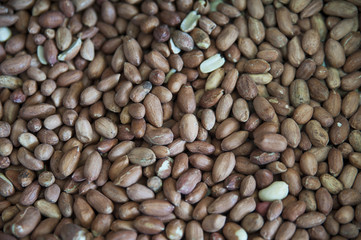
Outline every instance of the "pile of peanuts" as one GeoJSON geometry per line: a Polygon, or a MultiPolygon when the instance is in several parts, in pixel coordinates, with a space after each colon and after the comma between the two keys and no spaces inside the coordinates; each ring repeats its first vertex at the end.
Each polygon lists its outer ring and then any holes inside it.
{"type": "Polygon", "coordinates": [[[361,122],[361,0],[59,0],[1,0],[0,8],[0,240],[47,240],[193,240],[330,239],[334,240],[361,239],[361,122]]]}

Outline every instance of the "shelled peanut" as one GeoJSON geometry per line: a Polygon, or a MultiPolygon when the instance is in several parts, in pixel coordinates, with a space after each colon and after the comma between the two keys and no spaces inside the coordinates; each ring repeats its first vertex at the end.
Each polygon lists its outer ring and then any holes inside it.
{"type": "Polygon", "coordinates": [[[5,0],[0,3],[0,226],[0,239],[61,240],[76,239],[138,239],[230,239],[354,239],[361,240],[361,148],[361,32],[361,1],[285,0],[123,0],[5,0]]]}

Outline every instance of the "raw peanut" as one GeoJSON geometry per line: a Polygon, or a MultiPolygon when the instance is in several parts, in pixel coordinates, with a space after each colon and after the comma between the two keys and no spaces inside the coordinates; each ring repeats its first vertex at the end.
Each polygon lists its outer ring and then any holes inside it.
{"type": "Polygon", "coordinates": [[[247,122],[247,121],[249,118],[250,112],[247,103],[244,99],[240,98],[236,100],[235,100],[232,107],[232,113],[235,118],[239,121],[243,122],[247,122]]]}
{"type": "Polygon", "coordinates": [[[174,206],[167,201],[163,200],[158,200],[154,199],[156,200],[147,200],[141,203],[138,210],[147,215],[156,216],[166,216],[172,212],[174,208],[174,206]]]}
{"type": "Polygon", "coordinates": [[[74,172],[80,158],[80,151],[79,147],[74,147],[63,155],[63,157],[59,160],[58,167],[59,174],[64,178],[65,178],[70,175],[74,172]]]}
{"type": "Polygon", "coordinates": [[[253,101],[253,104],[256,112],[257,114],[262,120],[267,121],[271,121],[273,118],[275,114],[274,108],[272,106],[264,97],[257,96],[253,101]]]}
{"type": "Polygon", "coordinates": [[[277,152],[265,152],[259,149],[255,149],[257,150],[252,151],[250,157],[250,161],[255,164],[260,165],[264,165],[275,161],[279,159],[280,158],[280,154],[277,152]]]}
{"type": "Polygon", "coordinates": [[[341,110],[341,98],[339,94],[335,91],[333,90],[332,92],[331,90],[328,100],[325,101],[323,107],[333,116],[331,117],[335,117],[338,116],[341,110]]]}
{"type": "Polygon", "coordinates": [[[244,74],[245,75],[241,75],[237,82],[237,89],[240,96],[246,100],[250,100],[255,98],[257,96],[258,92],[257,87],[255,83],[249,76],[244,74]]]}
{"type": "Polygon", "coordinates": [[[84,177],[90,182],[95,181],[99,176],[101,171],[102,163],[102,159],[99,153],[95,151],[94,152],[90,154],[90,155],[87,159],[84,166],[84,177]]]}
{"type": "Polygon", "coordinates": [[[192,143],[187,143],[186,146],[189,151],[193,153],[199,153],[208,155],[212,154],[215,150],[215,147],[211,144],[206,142],[200,141],[196,141],[192,143]]]}
{"type": "Polygon", "coordinates": [[[174,135],[170,129],[168,128],[155,128],[152,126],[148,124],[144,138],[147,142],[157,145],[165,145],[169,144],[173,142],[174,135]]]}
{"type": "Polygon", "coordinates": [[[239,132],[235,132],[230,135],[222,140],[221,145],[222,150],[226,151],[235,149],[236,148],[240,146],[244,143],[245,143],[248,136],[248,132],[244,131],[237,131],[239,132]]]}
{"type": "Polygon", "coordinates": [[[227,16],[231,18],[234,18],[240,16],[240,14],[239,10],[235,7],[229,4],[222,3],[218,5],[217,6],[217,10],[221,12],[227,16]]]}
{"type": "Polygon", "coordinates": [[[334,148],[329,151],[328,156],[329,172],[334,176],[338,176],[340,173],[343,167],[343,160],[342,153],[338,150],[334,148]]]}
{"type": "MultiPolygon", "coordinates": [[[[153,50],[144,56],[144,59],[147,64],[152,68],[157,69],[159,69],[166,73],[168,73],[170,69],[169,68],[169,64],[167,60],[161,54],[161,53],[156,50],[153,50]]],[[[136,65],[135,63],[134,65],[136,65]]]]}
{"type": "Polygon", "coordinates": [[[305,202],[301,201],[295,201],[286,206],[282,214],[282,217],[288,220],[293,221],[294,221],[305,212],[306,208],[306,206],[305,202]]]}
{"type": "Polygon", "coordinates": [[[314,112],[313,117],[322,124],[320,125],[324,127],[329,127],[333,124],[334,120],[331,114],[323,108],[321,107],[316,107],[315,109],[314,107],[314,112]]]}
{"type": "MultiPolygon", "coordinates": [[[[259,58],[263,59],[263,55],[260,53],[257,54],[257,47],[256,46],[254,42],[249,38],[243,37],[244,38],[239,38],[238,45],[239,48],[242,54],[246,56],[248,59],[252,59],[256,57],[256,54],[258,59],[259,58]]],[[[264,55],[268,55],[270,54],[266,54],[264,55]]],[[[266,58],[265,60],[267,60],[266,58]]]]}
{"type": "Polygon", "coordinates": [[[0,71],[5,75],[16,75],[21,73],[25,71],[30,67],[31,57],[30,55],[24,54],[19,56],[18,56],[8,59],[4,61],[0,64],[0,71]]]}
{"type": "Polygon", "coordinates": [[[211,73],[208,77],[205,86],[205,90],[211,90],[217,88],[221,83],[224,78],[225,73],[223,68],[219,68],[211,73]]]}
{"type": "MultiPolygon", "coordinates": [[[[79,52],[81,48],[82,44],[81,38],[79,38],[73,42],[68,49],[67,49],[63,52],[58,55],[57,60],[61,61],[65,61],[72,60],[79,52]]],[[[50,61],[50,63],[48,59],[48,61],[51,65],[52,64],[56,63],[58,61],[54,60],[50,61]]],[[[55,49],[53,49],[51,50],[55,52],[55,49]]],[[[44,49],[45,51],[46,54],[46,49],[44,49]]],[[[56,53],[57,55],[57,50],[56,53]]]]}
{"type": "Polygon", "coordinates": [[[310,55],[314,55],[318,50],[320,46],[320,38],[319,34],[316,30],[312,29],[309,29],[305,34],[302,39],[302,47],[305,52],[310,55]]]}
{"type": "Polygon", "coordinates": [[[272,80],[272,75],[269,73],[266,73],[262,74],[249,74],[249,77],[257,84],[259,84],[264,85],[270,83],[272,80]]]}
{"type": "Polygon", "coordinates": [[[137,164],[143,166],[143,167],[148,166],[152,164],[156,161],[156,158],[154,152],[151,150],[146,148],[138,147],[140,148],[135,148],[131,150],[128,154],[129,161],[134,164],[137,164]]]}
{"type": "Polygon", "coordinates": [[[361,51],[357,51],[348,57],[347,58],[345,63],[343,67],[345,72],[350,73],[354,72],[355,71],[360,68],[360,63],[359,63],[361,56],[361,51]]]}
{"type": "Polygon", "coordinates": [[[41,217],[40,213],[38,209],[30,206],[19,212],[11,222],[12,222],[11,227],[11,232],[17,237],[24,237],[31,233],[35,228],[36,226],[40,221],[41,217]]]}
{"type": "Polygon", "coordinates": [[[287,139],[287,143],[289,147],[295,148],[298,146],[301,140],[301,133],[297,124],[293,119],[288,118],[284,120],[281,125],[281,134],[287,139]]]}
{"type": "Polygon", "coordinates": [[[225,59],[220,56],[222,55],[218,54],[216,54],[211,57],[203,61],[200,65],[200,71],[203,73],[208,73],[213,71],[223,66],[225,62],[225,59]]]}
{"type": "Polygon", "coordinates": [[[45,235],[52,232],[58,224],[59,222],[59,220],[54,218],[49,218],[40,222],[36,229],[35,228],[31,236],[33,237],[37,237],[43,235],[45,235]]]}
{"type": "Polygon", "coordinates": [[[55,28],[59,26],[63,23],[64,19],[64,15],[59,11],[51,11],[44,13],[39,16],[39,20],[38,21],[40,25],[41,26],[45,28],[55,28]]]}
{"type": "Polygon", "coordinates": [[[182,239],[182,238],[185,233],[186,224],[183,220],[175,219],[176,220],[172,220],[166,227],[166,234],[169,239],[182,239]]]}
{"type": "Polygon", "coordinates": [[[354,91],[350,92],[343,98],[341,109],[343,114],[346,118],[347,118],[351,117],[357,110],[358,104],[357,100],[359,99],[359,95],[354,91]]]}
{"type": "Polygon", "coordinates": [[[122,187],[127,187],[137,182],[141,176],[142,172],[141,171],[141,166],[130,165],[130,166],[124,168],[113,181],[115,185],[122,187]]]}
{"type": "Polygon", "coordinates": [[[327,15],[336,16],[344,18],[350,18],[354,17],[357,13],[357,9],[355,5],[346,1],[336,1],[338,2],[329,3],[324,6],[323,10],[327,15]]]}
{"type": "Polygon", "coordinates": [[[341,173],[339,177],[339,179],[343,184],[345,188],[351,188],[353,184],[357,174],[357,168],[351,165],[346,165],[341,173]]]}
{"type": "Polygon", "coordinates": [[[311,153],[307,152],[303,154],[302,153],[300,160],[300,167],[302,172],[307,175],[315,175],[317,171],[317,162],[315,156],[311,153]]]}
{"type": "Polygon", "coordinates": [[[288,40],[286,36],[277,28],[271,27],[272,28],[267,28],[266,33],[266,37],[267,41],[268,41],[275,47],[279,48],[283,47],[287,44],[288,40]]]}
{"type": "Polygon", "coordinates": [[[74,70],[70,71],[60,74],[57,80],[57,83],[58,85],[63,87],[68,86],[75,82],[79,81],[83,76],[83,72],[82,72],[78,70],[74,70]]]}
{"type": "Polygon", "coordinates": [[[72,41],[72,37],[71,33],[69,29],[64,27],[60,27],[56,32],[55,41],[56,39],[56,44],[59,50],[63,51],[70,47],[72,41]]]}
{"type": "Polygon", "coordinates": [[[177,191],[183,194],[188,194],[193,191],[197,183],[201,181],[201,174],[199,170],[197,169],[192,168],[185,172],[179,177],[177,181],[176,186],[177,191]]]}
{"type": "Polygon", "coordinates": [[[183,85],[178,94],[177,102],[179,107],[182,112],[187,113],[192,113],[195,111],[196,105],[194,92],[191,86],[189,85],[183,85]]]}
{"type": "Polygon", "coordinates": [[[256,146],[260,148],[261,150],[269,152],[282,152],[286,149],[287,145],[287,139],[283,136],[279,134],[267,133],[255,138],[255,142],[256,146]]]}
{"type": "Polygon", "coordinates": [[[238,29],[235,25],[229,24],[231,25],[227,25],[218,36],[216,41],[216,45],[219,50],[221,51],[225,51],[235,42],[238,37],[239,33],[238,29]]]}
{"type": "Polygon", "coordinates": [[[305,55],[302,49],[301,43],[298,37],[293,37],[288,43],[288,58],[292,66],[297,67],[300,65],[305,58],[305,55]]]}
{"type": "Polygon", "coordinates": [[[240,186],[240,195],[244,197],[246,197],[251,196],[254,192],[256,188],[256,181],[254,177],[252,176],[248,176],[243,179],[242,180],[240,186]]]}
{"type": "Polygon", "coordinates": [[[322,175],[321,174],[320,179],[321,183],[330,193],[335,194],[339,193],[344,187],[342,183],[340,181],[329,174],[326,173],[322,175]]]}
{"type": "Polygon", "coordinates": [[[345,141],[349,134],[350,129],[349,128],[349,123],[345,117],[339,116],[340,117],[336,117],[334,123],[331,128],[329,132],[330,139],[333,144],[338,145],[345,141]]]}
{"type": "Polygon", "coordinates": [[[194,42],[191,36],[188,34],[184,32],[178,30],[172,33],[172,39],[174,43],[174,44],[182,50],[185,51],[189,51],[193,50],[194,46],[194,42]]]}
{"type": "Polygon", "coordinates": [[[280,29],[286,36],[291,37],[294,35],[294,32],[292,24],[291,14],[289,10],[285,7],[281,7],[276,10],[276,16],[278,24],[278,26],[280,29]]]}
{"type": "Polygon", "coordinates": [[[202,239],[204,234],[201,225],[198,221],[193,221],[195,220],[188,222],[186,228],[186,238],[193,239],[202,239]]]}
{"type": "Polygon", "coordinates": [[[251,18],[248,19],[248,26],[250,38],[257,44],[259,44],[264,40],[265,36],[265,29],[263,23],[257,19],[251,17],[251,18]]]}
{"type": "Polygon", "coordinates": [[[164,225],[160,220],[153,217],[144,216],[140,216],[135,219],[134,224],[135,229],[136,229],[140,232],[146,234],[156,234],[164,230],[164,225]]]}
{"type": "Polygon", "coordinates": [[[282,181],[276,181],[266,188],[262,189],[258,194],[260,200],[265,201],[272,201],[280,199],[281,200],[287,196],[288,194],[288,184],[282,181]]]}
{"type": "Polygon", "coordinates": [[[344,52],[344,50],[340,44],[340,43],[335,40],[331,39],[328,39],[325,45],[325,54],[327,59],[332,67],[338,68],[344,65],[346,60],[344,52]]]}
{"type": "MultiPolygon", "coordinates": [[[[182,59],[184,64],[184,67],[193,68],[199,66],[204,59],[204,54],[202,51],[198,50],[195,50],[188,52],[182,55],[182,59]]],[[[199,74],[195,75],[198,76],[198,75],[199,74]]]]}
{"type": "Polygon", "coordinates": [[[23,205],[28,206],[34,204],[38,197],[41,189],[41,187],[37,181],[34,181],[33,183],[26,187],[19,200],[19,202],[23,205]]]}
{"type": "Polygon", "coordinates": [[[216,121],[219,122],[220,122],[226,119],[229,115],[233,104],[233,100],[230,94],[225,94],[227,95],[222,96],[217,106],[216,111],[216,121]]]}
{"type": "Polygon", "coordinates": [[[297,71],[296,72],[296,78],[298,78],[302,79],[307,80],[312,77],[316,69],[316,64],[314,60],[310,59],[305,59],[300,65],[297,71]]]}
{"type": "Polygon", "coordinates": [[[44,165],[45,164],[41,161],[35,158],[31,152],[22,147],[19,150],[17,153],[17,158],[20,163],[24,166],[31,170],[35,170],[35,171],[43,169],[44,165]]]}
{"type": "Polygon", "coordinates": [[[97,133],[106,138],[111,139],[115,137],[117,135],[118,131],[117,127],[116,126],[110,119],[106,118],[100,118],[95,121],[95,129],[97,132],[97,133]]]}
{"type": "Polygon", "coordinates": [[[338,198],[341,204],[344,205],[354,205],[360,202],[361,196],[357,190],[353,189],[346,189],[341,191],[339,196],[338,198]]]}
{"type": "Polygon", "coordinates": [[[227,223],[226,223],[223,229],[223,233],[227,239],[238,239],[242,240],[247,239],[248,236],[247,233],[242,227],[235,223],[229,222],[227,223]]]}
{"type": "Polygon", "coordinates": [[[315,120],[312,120],[308,122],[306,126],[306,130],[307,134],[310,139],[310,140],[314,146],[319,147],[326,146],[329,141],[329,137],[327,132],[322,128],[319,122],[315,120]]]}
{"type": "Polygon", "coordinates": [[[292,237],[296,230],[296,225],[293,223],[289,222],[285,222],[283,223],[282,223],[278,231],[277,230],[276,238],[279,239],[287,238],[292,237]]]}
{"type": "Polygon", "coordinates": [[[305,124],[311,120],[313,112],[313,108],[309,105],[304,103],[297,107],[293,113],[293,119],[299,124],[305,124]]]}
{"type": "Polygon", "coordinates": [[[198,48],[203,49],[208,49],[211,44],[210,39],[207,33],[201,29],[199,28],[194,28],[192,32],[191,30],[190,36],[191,35],[193,39],[195,44],[196,44],[198,48]]]}
{"type": "Polygon", "coordinates": [[[0,86],[6,88],[13,89],[13,90],[21,86],[22,86],[23,82],[21,79],[14,76],[1,75],[0,78],[0,86]]]}
{"type": "Polygon", "coordinates": [[[154,194],[150,189],[143,185],[137,184],[135,184],[127,188],[127,192],[126,193],[127,195],[130,199],[138,202],[141,201],[148,199],[154,198],[154,194]]]}
{"type": "Polygon", "coordinates": [[[306,6],[310,4],[311,0],[306,1],[292,0],[289,5],[290,8],[293,12],[298,13],[305,9],[306,6]]]}
{"type": "Polygon", "coordinates": [[[163,111],[161,107],[161,104],[159,100],[156,96],[152,94],[148,94],[144,100],[144,104],[146,111],[146,116],[150,123],[154,125],[156,127],[161,127],[163,124],[163,111]]]}
{"type": "Polygon", "coordinates": [[[269,63],[262,59],[253,59],[247,61],[244,67],[246,72],[254,74],[259,74],[267,72],[270,70],[270,66],[269,63]]]}
{"type": "Polygon", "coordinates": [[[350,126],[358,130],[361,130],[361,124],[359,124],[359,120],[361,119],[361,108],[359,107],[357,111],[349,120],[350,126]]]}
{"type": "Polygon", "coordinates": [[[92,190],[92,189],[88,191],[86,195],[87,202],[98,212],[104,214],[109,214],[113,212],[114,207],[112,201],[104,195],[98,191],[96,190],[92,190]]]}
{"type": "Polygon", "coordinates": [[[1,196],[6,197],[13,195],[15,192],[14,186],[13,185],[11,181],[2,173],[0,175],[0,184],[1,190],[0,192],[1,196]]]}
{"type": "Polygon", "coordinates": [[[198,122],[196,118],[193,114],[185,114],[182,118],[179,124],[179,129],[180,135],[182,139],[188,142],[192,142],[196,139],[198,132],[198,122]]]}
{"type": "Polygon", "coordinates": [[[200,106],[205,108],[209,108],[215,105],[223,95],[224,93],[223,89],[219,88],[215,88],[217,89],[210,90],[205,92],[201,98],[199,102],[200,106]]]}
{"type": "Polygon", "coordinates": [[[359,44],[360,39],[360,35],[359,34],[355,32],[352,32],[348,34],[341,40],[341,43],[345,50],[345,52],[347,56],[357,51],[357,47],[359,44]]]}
{"type": "Polygon", "coordinates": [[[259,213],[252,213],[248,215],[242,220],[241,225],[246,231],[250,233],[255,232],[259,230],[260,230],[264,223],[264,221],[262,217],[259,213]],[[250,224],[252,222],[255,224],[250,224]]]}
{"type": "Polygon", "coordinates": [[[263,17],[264,13],[264,8],[262,3],[263,2],[259,0],[253,1],[247,0],[247,4],[248,10],[251,16],[257,19],[261,19],[263,17]]]}
{"type": "Polygon", "coordinates": [[[226,217],[222,215],[218,214],[211,214],[213,215],[209,215],[203,219],[202,224],[202,228],[207,232],[215,232],[219,230],[224,226],[226,219],[226,217]]]}
{"type": "Polygon", "coordinates": [[[256,209],[256,203],[253,197],[248,197],[239,201],[231,211],[230,214],[230,218],[234,221],[240,221],[245,216],[256,209]]]}
{"type": "Polygon", "coordinates": [[[236,163],[234,154],[230,152],[226,153],[223,153],[218,156],[214,164],[212,172],[212,178],[215,183],[222,181],[228,177],[232,171],[235,166],[236,163]]]}
{"type": "Polygon", "coordinates": [[[326,219],[325,215],[321,213],[317,212],[311,212],[301,215],[296,221],[296,225],[299,227],[305,228],[309,228],[317,226],[322,224],[326,219]]]}
{"type": "MultiPolygon", "coordinates": [[[[264,225],[260,231],[260,235],[265,238],[271,238],[275,236],[278,229],[281,224],[281,219],[280,217],[272,221],[266,221],[264,225]]],[[[307,235],[307,232],[306,233],[307,235]]]]}
{"type": "Polygon", "coordinates": [[[73,208],[75,216],[78,218],[81,225],[81,226],[86,227],[90,227],[91,223],[95,217],[95,214],[92,208],[91,207],[83,197],[77,196],[75,199],[73,208]]]}
{"type": "Polygon", "coordinates": [[[302,19],[309,17],[317,13],[321,10],[323,6],[323,2],[318,0],[314,0],[316,1],[311,1],[304,9],[301,13],[301,15],[300,15],[302,19]]]}
{"type": "Polygon", "coordinates": [[[40,213],[46,217],[60,219],[61,217],[60,209],[59,209],[58,205],[49,202],[44,199],[40,199],[35,202],[34,206],[39,209],[40,213]]]}
{"type": "Polygon", "coordinates": [[[224,194],[219,197],[208,206],[207,211],[211,214],[219,213],[223,213],[231,209],[237,202],[239,197],[237,193],[235,192],[230,192],[225,194],[224,194]]]}
{"type": "Polygon", "coordinates": [[[338,41],[349,33],[352,29],[353,23],[353,19],[346,19],[339,22],[339,23],[334,26],[330,32],[330,37],[338,41]]]}
{"type": "Polygon", "coordinates": [[[102,187],[102,193],[106,196],[113,201],[117,203],[121,203],[125,202],[129,199],[128,198],[125,191],[123,189],[116,186],[112,183],[110,182],[106,182],[102,187]]]}
{"type": "Polygon", "coordinates": [[[136,66],[139,66],[141,62],[143,56],[143,52],[139,44],[135,39],[129,37],[125,37],[123,41],[123,49],[125,58],[132,64],[136,66]]]}
{"type": "Polygon", "coordinates": [[[289,188],[289,192],[293,195],[298,195],[298,194],[302,189],[302,187],[300,175],[296,170],[292,169],[287,169],[287,171],[284,171],[281,176],[282,180],[288,184],[289,188]]]}

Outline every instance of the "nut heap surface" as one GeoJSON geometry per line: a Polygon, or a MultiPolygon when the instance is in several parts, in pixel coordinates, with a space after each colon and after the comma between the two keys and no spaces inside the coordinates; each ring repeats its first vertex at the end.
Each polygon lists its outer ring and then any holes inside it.
{"type": "Polygon", "coordinates": [[[0,240],[47,240],[187,240],[306,239],[361,240],[361,86],[361,0],[59,0],[1,0],[0,8],[0,240]]]}

